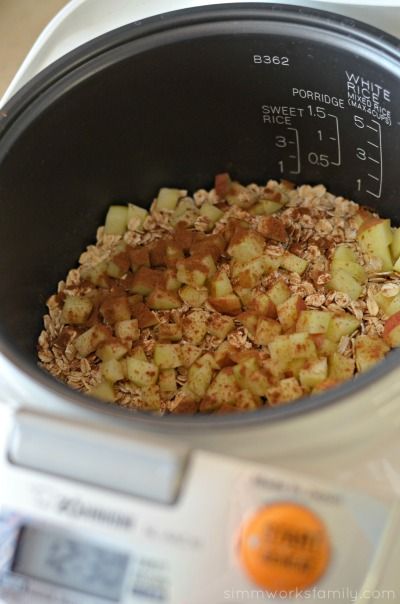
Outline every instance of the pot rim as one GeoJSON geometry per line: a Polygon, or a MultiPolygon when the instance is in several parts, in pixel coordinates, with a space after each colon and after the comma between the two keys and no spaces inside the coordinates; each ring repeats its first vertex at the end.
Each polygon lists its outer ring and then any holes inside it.
{"type": "MultiPolygon", "coordinates": [[[[6,104],[0,112],[0,147],[2,138],[30,108],[39,96],[45,96],[56,84],[92,60],[136,40],[200,24],[242,20],[269,20],[310,27],[352,38],[350,42],[367,45],[371,49],[382,53],[400,64],[400,41],[393,36],[361,22],[326,11],[282,4],[236,3],[203,6],[170,12],[126,25],[106,33],[78,47],[51,64],[20,89],[6,104]]],[[[303,397],[290,404],[258,409],[250,413],[235,413],[218,416],[197,414],[193,416],[173,415],[160,416],[121,407],[93,399],[70,388],[27,360],[7,339],[0,329],[0,352],[7,360],[30,380],[38,384],[49,394],[57,396],[65,403],[77,405],[94,411],[133,419],[136,428],[142,425],[160,427],[167,430],[179,428],[204,429],[238,428],[256,426],[261,422],[267,424],[324,409],[334,404],[345,403],[352,395],[361,393],[374,382],[394,371],[400,364],[400,350],[391,351],[382,363],[354,379],[321,394],[303,397]]]]}

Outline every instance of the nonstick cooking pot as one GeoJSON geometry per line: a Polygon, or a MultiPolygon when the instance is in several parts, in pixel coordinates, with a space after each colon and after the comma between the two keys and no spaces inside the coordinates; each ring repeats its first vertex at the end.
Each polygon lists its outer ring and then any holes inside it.
{"type": "Polygon", "coordinates": [[[0,276],[2,287],[0,302],[0,351],[6,361],[22,379],[64,401],[133,418],[137,425],[235,426],[280,420],[346,402],[375,385],[393,383],[400,355],[392,351],[385,361],[370,372],[323,395],[306,398],[291,405],[228,417],[153,417],[89,399],[59,383],[37,367],[36,347],[46,300],[95,235],[110,203],[129,201],[148,206],[161,186],[177,186],[191,190],[212,186],[214,173],[226,171],[242,182],[265,182],[269,178],[285,178],[300,183],[324,183],[335,195],[346,195],[400,224],[399,134],[400,56],[398,40],[365,25],[328,13],[284,5],[236,4],[177,11],[120,28],[76,49],[35,77],[2,109],[0,124],[0,276]]]}

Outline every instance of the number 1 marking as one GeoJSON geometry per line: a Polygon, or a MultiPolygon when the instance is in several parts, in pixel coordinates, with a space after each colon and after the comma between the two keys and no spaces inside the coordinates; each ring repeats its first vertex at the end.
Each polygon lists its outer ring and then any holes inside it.
{"type": "Polygon", "coordinates": [[[332,114],[328,114],[328,116],[333,118],[335,120],[336,128],[336,139],[334,137],[330,137],[332,141],[333,140],[337,141],[337,160],[336,162],[330,161],[331,165],[338,166],[342,165],[341,164],[341,148],[340,139],[339,124],[337,116],[336,116],[332,114]]]}

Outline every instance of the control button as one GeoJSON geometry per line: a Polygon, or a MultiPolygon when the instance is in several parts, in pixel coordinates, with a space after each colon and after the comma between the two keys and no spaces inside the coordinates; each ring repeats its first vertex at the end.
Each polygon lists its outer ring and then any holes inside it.
{"type": "Polygon", "coordinates": [[[301,505],[289,502],[279,502],[260,509],[245,523],[242,529],[239,548],[241,561],[250,578],[257,584],[268,591],[287,591],[306,588],[314,584],[321,576],[328,566],[330,555],[330,543],[329,536],[323,523],[319,517],[309,509],[301,505]]]}

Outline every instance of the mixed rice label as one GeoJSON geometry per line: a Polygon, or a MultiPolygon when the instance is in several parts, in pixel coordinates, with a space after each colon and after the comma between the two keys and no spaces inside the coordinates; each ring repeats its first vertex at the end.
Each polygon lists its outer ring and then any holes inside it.
{"type": "Polygon", "coordinates": [[[149,211],[134,204],[110,206],[104,226],[98,228],[96,245],[90,245],[47,303],[48,309],[38,343],[40,366],[71,387],[99,399],[125,407],[158,413],[222,413],[247,411],[284,404],[334,387],[381,362],[390,349],[400,345],[400,230],[365,207],[327,192],[324,186],[295,185],[287,181],[269,180],[266,185],[241,185],[225,173],[217,175],[212,190],[198,190],[190,197],[185,189],[161,188],[149,211]]]}

